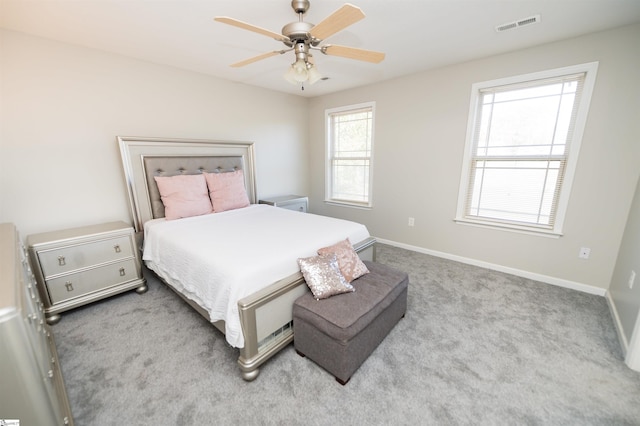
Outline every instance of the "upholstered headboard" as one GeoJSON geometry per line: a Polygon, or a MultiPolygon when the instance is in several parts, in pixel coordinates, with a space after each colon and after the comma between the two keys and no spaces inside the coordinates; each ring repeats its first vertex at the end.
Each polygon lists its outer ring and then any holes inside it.
{"type": "Polygon", "coordinates": [[[181,174],[191,174],[223,172],[238,170],[243,170],[248,197],[251,203],[256,203],[255,164],[253,143],[216,141],[127,137],[118,137],[129,198],[133,223],[137,232],[141,231],[145,222],[151,219],[164,217],[164,209],[154,176],[171,176],[181,174]]]}

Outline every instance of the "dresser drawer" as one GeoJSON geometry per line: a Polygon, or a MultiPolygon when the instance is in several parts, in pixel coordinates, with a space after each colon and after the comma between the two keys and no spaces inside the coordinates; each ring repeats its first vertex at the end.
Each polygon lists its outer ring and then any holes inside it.
{"type": "Polygon", "coordinates": [[[68,272],[90,265],[94,265],[126,258],[133,256],[133,248],[129,234],[116,237],[47,250],[38,251],[38,258],[45,278],[50,276],[68,272]]]}
{"type": "MultiPolygon", "coordinates": [[[[31,345],[34,349],[34,358],[40,370],[40,375],[45,378],[51,368],[50,343],[50,339],[49,332],[45,325],[44,315],[31,270],[26,257],[24,249],[20,249],[18,254],[20,262],[17,267],[20,271],[18,278],[23,295],[21,307],[21,311],[23,319],[31,345]]],[[[2,344],[9,344],[6,340],[2,344]]]]}
{"type": "Polygon", "coordinates": [[[46,283],[50,299],[53,304],[62,302],[96,291],[137,279],[138,275],[135,259],[131,258],[123,261],[47,280],[46,283]]]}
{"type": "MultiPolygon", "coordinates": [[[[44,309],[38,294],[32,271],[14,225],[6,223],[0,226],[0,419],[17,419],[6,423],[28,425],[74,425],[53,337],[44,319],[44,309]]],[[[0,420],[0,424],[5,425],[5,420],[0,420]]]]}

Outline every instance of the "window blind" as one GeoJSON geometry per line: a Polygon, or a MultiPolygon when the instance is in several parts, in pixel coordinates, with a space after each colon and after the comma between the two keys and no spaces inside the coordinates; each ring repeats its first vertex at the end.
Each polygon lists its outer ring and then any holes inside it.
{"type": "Polygon", "coordinates": [[[561,192],[579,103],[586,73],[579,73],[555,78],[550,78],[481,89],[478,98],[475,121],[465,213],[467,218],[511,223],[553,229],[559,197],[561,192]]]}
{"type": "Polygon", "coordinates": [[[328,199],[332,201],[366,205],[370,204],[370,178],[372,147],[373,107],[364,107],[337,112],[333,112],[328,115],[329,127],[329,160],[328,199]]]}

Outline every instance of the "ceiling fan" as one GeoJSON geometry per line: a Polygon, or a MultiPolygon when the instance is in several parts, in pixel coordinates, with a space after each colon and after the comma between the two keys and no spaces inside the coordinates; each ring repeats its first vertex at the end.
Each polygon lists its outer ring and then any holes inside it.
{"type": "Polygon", "coordinates": [[[281,29],[281,34],[232,18],[224,16],[217,16],[213,20],[264,35],[284,43],[285,49],[269,52],[232,64],[231,67],[241,67],[264,59],[291,51],[295,52],[296,61],[290,67],[284,77],[288,81],[294,84],[304,83],[306,81],[313,84],[322,78],[315,65],[310,50],[317,50],[325,54],[374,63],[380,63],[385,57],[385,53],[356,48],[322,43],[325,39],[366,17],[361,9],[351,4],[345,4],[316,25],[303,21],[303,17],[309,8],[310,0],[292,0],[291,5],[294,11],[298,16],[298,21],[287,24],[281,29]]]}

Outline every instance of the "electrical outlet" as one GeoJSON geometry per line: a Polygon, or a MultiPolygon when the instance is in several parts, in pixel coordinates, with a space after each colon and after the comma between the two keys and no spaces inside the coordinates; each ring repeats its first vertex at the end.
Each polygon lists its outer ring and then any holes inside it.
{"type": "Polygon", "coordinates": [[[586,259],[588,259],[590,255],[590,248],[585,247],[581,247],[579,253],[579,258],[586,259]]]}
{"type": "Polygon", "coordinates": [[[633,287],[636,275],[636,272],[633,270],[632,269],[628,283],[629,289],[632,289],[633,287]]]}
{"type": "Polygon", "coordinates": [[[408,225],[409,227],[413,227],[415,224],[415,219],[413,217],[409,217],[408,220],[408,225]]]}

